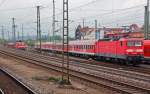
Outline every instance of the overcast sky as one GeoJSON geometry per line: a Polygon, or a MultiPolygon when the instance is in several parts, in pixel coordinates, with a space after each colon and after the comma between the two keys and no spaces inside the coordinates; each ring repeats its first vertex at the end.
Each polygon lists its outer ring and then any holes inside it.
{"type": "MultiPolygon", "coordinates": [[[[146,3],[146,0],[69,0],[69,19],[73,21],[70,22],[70,35],[74,37],[74,31],[78,24],[82,24],[82,19],[85,19],[85,25],[90,27],[94,27],[94,20],[97,19],[99,24],[99,27],[115,27],[125,25],[129,25],[133,23],[135,23],[139,25],[143,25],[144,13],[144,7],[146,3]]],[[[36,33],[36,6],[39,5],[41,6],[41,14],[42,34],[48,34],[48,31],[51,35],[52,27],[51,29],[52,15],[52,0],[0,0],[0,23],[1,27],[3,25],[5,29],[5,31],[10,31],[11,33],[11,26],[12,20],[10,20],[14,17],[16,18],[17,30],[19,33],[21,29],[21,24],[24,24],[24,30],[26,35],[35,35],[36,33]]],[[[64,0],[55,0],[56,4],[56,20],[61,21],[62,21],[62,1],[64,0]]],[[[55,24],[57,25],[57,29],[61,27],[62,25],[60,21],[59,23],[55,24]]]]}

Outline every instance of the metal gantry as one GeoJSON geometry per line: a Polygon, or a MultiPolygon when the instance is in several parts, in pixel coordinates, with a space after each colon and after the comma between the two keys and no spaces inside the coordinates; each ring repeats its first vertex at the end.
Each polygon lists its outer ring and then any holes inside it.
{"type": "Polygon", "coordinates": [[[64,74],[64,68],[68,69],[67,70],[66,75],[67,73],[67,79],[68,83],[70,83],[69,79],[70,81],[69,72],[69,52],[68,54],[69,48],[69,30],[68,15],[68,0],[63,0],[63,43],[62,41],[63,45],[62,43],[63,48],[62,51],[63,49],[62,54],[63,61],[62,64],[62,74],[63,72],[62,76],[62,80],[63,80],[65,75],[64,74]],[[65,64],[67,64],[66,68],[65,65],[65,64]]]}

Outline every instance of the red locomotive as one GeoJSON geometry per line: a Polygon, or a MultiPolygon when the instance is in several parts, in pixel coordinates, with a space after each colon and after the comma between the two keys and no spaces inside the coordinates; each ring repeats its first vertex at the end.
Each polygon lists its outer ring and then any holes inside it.
{"type": "Polygon", "coordinates": [[[144,40],[144,46],[143,44],[144,54],[144,60],[149,61],[150,61],[150,40],[144,40]]]}
{"type": "Polygon", "coordinates": [[[13,42],[8,43],[7,46],[11,48],[19,49],[24,50],[28,47],[27,46],[23,41],[16,41],[15,43],[13,42]]]}
{"type": "Polygon", "coordinates": [[[142,59],[143,53],[143,39],[133,38],[122,38],[118,40],[103,40],[97,41],[95,45],[96,45],[95,48],[95,56],[98,58],[103,59],[107,58],[109,59],[123,61],[125,63],[131,63],[135,65],[141,62],[139,61],[142,59]]]}
{"type": "MultiPolygon", "coordinates": [[[[127,63],[129,63],[135,65],[139,64],[142,58],[144,53],[143,52],[143,39],[141,38],[122,38],[113,40],[109,39],[97,40],[99,41],[93,40],[82,40],[70,41],[69,44],[69,51],[70,55],[78,56],[83,57],[92,58],[101,59],[105,59],[121,61],[127,63]]],[[[51,51],[55,50],[57,52],[61,52],[62,50],[62,43],[56,43],[56,45],[55,46],[52,42],[48,42],[46,43],[42,43],[42,50],[46,50],[51,51]]],[[[39,44],[36,44],[35,48],[38,49],[39,49],[39,44]]],[[[147,53],[150,55],[150,52],[147,53]]]]}

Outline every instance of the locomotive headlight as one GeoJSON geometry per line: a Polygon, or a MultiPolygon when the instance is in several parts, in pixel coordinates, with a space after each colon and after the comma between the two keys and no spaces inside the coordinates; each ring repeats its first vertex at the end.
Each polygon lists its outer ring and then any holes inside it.
{"type": "Polygon", "coordinates": [[[126,52],[134,52],[134,50],[132,49],[127,49],[126,52]]]}
{"type": "Polygon", "coordinates": [[[143,52],[143,49],[137,49],[136,52],[143,52]]]}

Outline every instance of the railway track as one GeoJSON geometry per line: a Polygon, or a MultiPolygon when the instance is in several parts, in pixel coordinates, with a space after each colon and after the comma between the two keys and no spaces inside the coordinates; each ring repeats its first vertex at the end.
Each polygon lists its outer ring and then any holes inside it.
{"type": "Polygon", "coordinates": [[[4,94],[5,93],[1,90],[3,89],[0,89],[0,94],[4,94]]]}
{"type": "MultiPolygon", "coordinates": [[[[98,85],[113,89],[122,93],[132,94],[136,93],[143,94],[149,94],[150,92],[150,88],[145,86],[144,88],[144,86],[140,86],[127,83],[124,81],[120,82],[122,81],[117,81],[117,78],[113,79],[112,80],[113,76],[112,78],[110,77],[115,75],[114,74],[108,77],[108,74],[107,76],[105,75],[109,73],[105,71],[105,73],[103,70],[103,75],[98,75],[90,72],[90,73],[86,71],[91,71],[89,70],[84,69],[84,71],[80,72],[82,71],[76,70],[71,68],[70,71],[70,75],[73,77],[75,77],[95,84],[98,85]]],[[[34,56],[34,58],[32,57],[31,59],[31,55],[27,54],[29,55],[23,55],[17,54],[19,55],[15,54],[17,53],[11,52],[12,53],[5,51],[0,52],[6,55],[8,55],[12,57],[16,57],[15,58],[23,60],[27,62],[36,64],[41,66],[47,68],[60,72],[61,72],[61,68],[62,69],[60,65],[58,64],[52,64],[47,61],[49,60],[41,59],[40,59],[34,56]]],[[[142,79],[138,79],[140,80],[144,80],[144,78],[142,79]]],[[[149,81],[148,79],[145,81],[149,81]]],[[[109,71],[111,70],[106,70],[109,71]]]]}
{"type": "MultiPolygon", "coordinates": [[[[98,66],[84,63],[80,63],[79,65],[79,63],[74,61],[70,61],[70,65],[86,69],[89,69],[86,71],[91,70],[95,71],[93,72],[98,72],[110,74],[117,75],[130,78],[139,80],[140,82],[141,80],[146,82],[150,82],[150,75],[148,75],[136,72],[122,70],[120,69],[116,69],[102,66],[98,66]]],[[[44,56],[35,55],[33,56],[38,58],[39,56],[40,58],[49,60],[56,61],[60,63],[61,63],[61,59],[57,58],[50,57],[44,56]]]]}
{"type": "MultiPolygon", "coordinates": [[[[146,82],[150,82],[150,75],[140,73],[136,72],[130,71],[119,69],[112,68],[108,67],[100,66],[89,64],[86,63],[85,62],[88,62],[86,61],[82,61],[83,62],[82,64],[81,61],[75,60],[73,59],[71,59],[70,64],[71,65],[78,67],[84,68],[87,69],[101,72],[111,74],[109,73],[116,75],[127,77],[134,78],[132,79],[142,80],[146,82]]],[[[51,60],[56,61],[60,63],[62,63],[60,58],[56,58],[47,56],[40,55],[28,53],[28,55],[35,55],[33,56],[38,58],[39,57],[43,59],[51,60]]]]}
{"type": "Polygon", "coordinates": [[[0,86],[1,90],[0,88],[0,94],[37,94],[27,86],[20,81],[15,77],[12,75],[7,71],[1,68],[0,69],[0,86]]]}
{"type": "MultiPolygon", "coordinates": [[[[140,73],[149,74],[150,74],[150,66],[148,67],[143,66],[145,65],[140,65],[136,67],[132,66],[121,65],[119,64],[113,64],[116,62],[110,63],[110,61],[98,61],[90,59],[91,60],[82,59],[78,57],[74,57],[70,56],[70,58],[71,62],[78,63],[88,64],[96,66],[109,67],[110,69],[110,67],[114,69],[118,69],[126,71],[132,71],[140,73]]],[[[51,55],[48,53],[42,53],[43,56],[48,57],[52,59],[59,59],[62,57],[60,55],[56,56],[51,55]]],[[[31,51],[34,53],[35,53],[35,55],[40,53],[36,51],[31,51]]]]}

